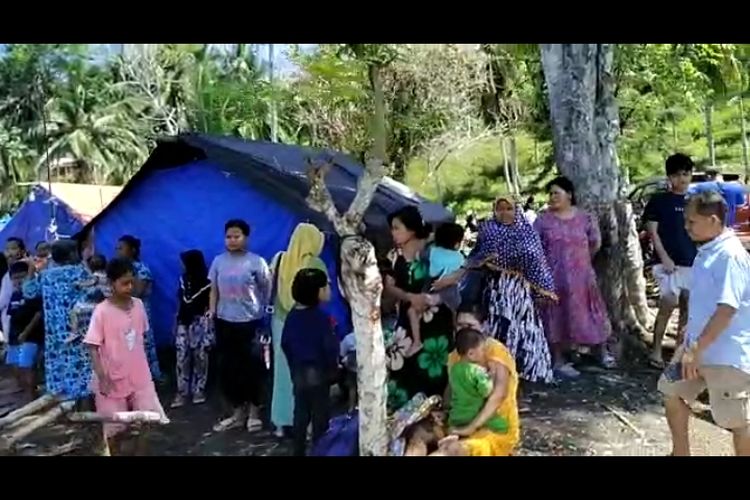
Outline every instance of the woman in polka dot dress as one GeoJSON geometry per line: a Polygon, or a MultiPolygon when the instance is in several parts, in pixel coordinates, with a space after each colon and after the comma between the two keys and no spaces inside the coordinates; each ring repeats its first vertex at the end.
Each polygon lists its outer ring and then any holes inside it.
{"type": "Polygon", "coordinates": [[[488,309],[487,319],[489,332],[507,347],[515,359],[520,377],[531,382],[541,382],[550,383],[554,380],[550,353],[538,307],[540,301],[556,301],[553,277],[545,257],[539,237],[527,220],[520,206],[510,197],[504,196],[497,199],[494,206],[494,217],[479,224],[477,244],[469,258],[470,262],[480,263],[491,257],[487,265],[492,272],[485,288],[485,299],[488,309]]]}

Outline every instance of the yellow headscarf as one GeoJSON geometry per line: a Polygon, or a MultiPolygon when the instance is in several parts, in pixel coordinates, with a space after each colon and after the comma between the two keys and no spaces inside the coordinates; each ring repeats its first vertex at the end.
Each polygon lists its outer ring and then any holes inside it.
{"type": "Polygon", "coordinates": [[[280,255],[281,260],[278,269],[277,281],[278,285],[277,292],[278,303],[286,313],[294,307],[295,302],[292,296],[292,283],[297,272],[302,269],[310,267],[320,267],[320,261],[319,257],[322,252],[325,241],[325,235],[312,224],[300,223],[295,229],[291,237],[288,249],[280,255]]]}

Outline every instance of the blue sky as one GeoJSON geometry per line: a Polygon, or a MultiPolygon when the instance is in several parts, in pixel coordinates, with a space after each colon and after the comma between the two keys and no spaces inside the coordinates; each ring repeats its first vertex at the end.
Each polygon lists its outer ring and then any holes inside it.
{"type": "MultiPolygon", "coordinates": [[[[296,66],[289,59],[288,52],[292,45],[290,44],[274,44],[274,62],[279,74],[289,74],[295,70],[296,66]]],[[[109,55],[118,54],[122,49],[122,44],[91,44],[90,46],[94,60],[100,61],[106,59],[109,55]]],[[[265,63],[268,59],[267,45],[261,44],[256,45],[258,55],[260,60],[265,63]]],[[[300,48],[304,50],[313,50],[318,44],[300,44],[300,48]]],[[[0,56],[4,53],[6,44],[0,44],[0,56]]],[[[216,44],[216,47],[227,47],[227,44],[216,44]]]]}

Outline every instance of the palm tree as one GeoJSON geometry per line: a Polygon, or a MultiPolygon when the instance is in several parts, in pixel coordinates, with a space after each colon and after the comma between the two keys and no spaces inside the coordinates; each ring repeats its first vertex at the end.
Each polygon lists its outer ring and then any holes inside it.
{"type": "Polygon", "coordinates": [[[104,92],[98,91],[96,87],[82,82],[72,82],[67,92],[48,101],[45,108],[48,118],[46,139],[48,146],[37,162],[37,168],[41,168],[53,158],[70,157],[78,162],[77,182],[105,183],[114,178],[121,178],[145,158],[147,151],[142,129],[135,120],[139,101],[118,96],[115,88],[104,92]]]}

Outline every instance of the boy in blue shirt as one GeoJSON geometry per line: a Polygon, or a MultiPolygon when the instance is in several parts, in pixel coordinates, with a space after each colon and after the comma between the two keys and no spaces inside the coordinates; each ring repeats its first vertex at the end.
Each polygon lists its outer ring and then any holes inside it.
{"type": "Polygon", "coordinates": [[[293,383],[294,405],[293,425],[294,447],[294,456],[305,456],[308,425],[312,422],[313,432],[312,437],[314,443],[327,431],[330,412],[329,391],[332,379],[338,367],[338,344],[334,330],[334,323],[331,317],[322,310],[321,304],[330,301],[331,291],[325,271],[310,268],[299,270],[292,283],[292,294],[297,306],[287,315],[282,334],[281,346],[289,365],[293,383]]]}

